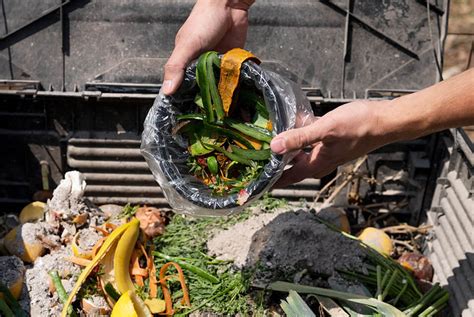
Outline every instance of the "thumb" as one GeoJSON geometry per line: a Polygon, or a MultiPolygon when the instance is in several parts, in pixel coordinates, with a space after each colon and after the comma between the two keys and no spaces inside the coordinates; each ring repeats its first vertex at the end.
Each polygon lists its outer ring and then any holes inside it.
{"type": "Polygon", "coordinates": [[[324,134],[322,128],[321,119],[312,124],[307,126],[283,132],[274,137],[271,143],[271,149],[274,153],[281,154],[297,150],[302,149],[307,146],[311,145],[317,142],[322,141],[324,134]]]}
{"type": "Polygon", "coordinates": [[[186,67],[191,61],[199,52],[193,49],[185,48],[175,47],[170,57],[164,67],[164,76],[163,81],[162,92],[166,95],[171,95],[175,93],[181,84],[184,76],[184,72],[186,67]]]}

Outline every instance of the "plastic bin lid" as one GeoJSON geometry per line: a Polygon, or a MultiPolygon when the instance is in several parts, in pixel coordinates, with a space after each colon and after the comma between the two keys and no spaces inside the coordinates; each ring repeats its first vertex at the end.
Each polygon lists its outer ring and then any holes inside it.
{"type": "MultiPolygon", "coordinates": [[[[269,61],[273,68],[305,86],[317,87],[325,97],[361,98],[375,90],[416,90],[432,84],[438,80],[438,71],[434,51],[439,57],[447,18],[447,0],[440,1],[427,5],[425,0],[390,1],[368,0],[326,1],[300,0],[296,1],[278,0],[258,0],[250,10],[250,26],[246,48],[252,51],[264,61],[269,61]]],[[[19,1],[5,0],[0,31],[0,79],[39,80],[44,88],[74,90],[76,86],[83,90],[87,82],[106,83],[145,83],[160,84],[162,76],[162,68],[173,47],[175,34],[191,10],[195,0],[172,1],[126,0],[92,1],[88,0],[45,1],[27,0],[19,1]]]]}

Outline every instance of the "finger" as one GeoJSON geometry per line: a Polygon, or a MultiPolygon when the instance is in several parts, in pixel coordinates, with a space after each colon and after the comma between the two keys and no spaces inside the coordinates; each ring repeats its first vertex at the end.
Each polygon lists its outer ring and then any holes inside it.
{"type": "Polygon", "coordinates": [[[298,182],[302,180],[309,175],[306,173],[298,173],[302,166],[307,166],[309,162],[309,156],[311,155],[303,152],[300,152],[293,160],[294,165],[290,168],[284,171],[280,178],[273,187],[276,188],[283,188],[287,186],[298,182]]]}
{"type": "Polygon", "coordinates": [[[173,50],[172,54],[164,67],[164,77],[163,81],[162,92],[166,95],[171,95],[175,93],[179,87],[182,81],[184,76],[184,72],[185,68],[192,59],[200,53],[194,50],[184,49],[177,47],[173,50]]]}
{"type": "Polygon", "coordinates": [[[320,143],[314,147],[313,151],[309,154],[302,152],[295,157],[295,164],[289,169],[285,171],[275,186],[281,188],[301,181],[308,177],[316,178],[320,178],[332,172],[337,166],[325,153],[324,145],[320,143]]]}
{"type": "Polygon", "coordinates": [[[271,142],[271,150],[278,154],[283,154],[292,151],[296,150],[301,149],[307,146],[315,143],[321,141],[324,136],[324,119],[322,118],[316,122],[308,126],[303,127],[283,132],[275,136],[271,142]]]}

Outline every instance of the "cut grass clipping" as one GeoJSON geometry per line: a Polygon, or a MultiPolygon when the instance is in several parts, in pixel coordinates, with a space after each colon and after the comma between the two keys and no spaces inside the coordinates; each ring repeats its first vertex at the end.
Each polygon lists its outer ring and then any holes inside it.
{"type": "MultiPolygon", "coordinates": [[[[183,269],[189,289],[189,294],[191,301],[191,308],[177,312],[174,316],[185,316],[195,311],[210,311],[225,315],[234,315],[238,313],[246,315],[252,308],[249,300],[248,291],[249,287],[241,271],[233,270],[231,262],[218,260],[206,254],[206,244],[209,232],[216,228],[227,227],[248,217],[249,212],[243,212],[242,214],[228,218],[204,218],[194,219],[177,215],[173,217],[164,234],[154,240],[155,250],[154,254],[157,268],[167,262],[172,261],[179,264],[183,269]]],[[[176,295],[175,301],[182,296],[179,291],[179,284],[178,280],[171,280],[170,285],[172,293],[176,295]]]]}
{"type": "Polygon", "coordinates": [[[246,60],[251,59],[258,62],[257,57],[242,49],[233,49],[219,58],[216,52],[211,51],[203,53],[198,60],[196,68],[196,78],[199,90],[195,98],[195,107],[189,109],[193,112],[177,116],[179,123],[175,132],[184,135],[188,140],[188,147],[189,157],[188,164],[190,173],[211,189],[214,194],[221,195],[236,193],[244,189],[253,181],[257,179],[271,155],[269,147],[272,137],[272,124],[261,93],[253,87],[239,82],[241,66],[246,60]]]}

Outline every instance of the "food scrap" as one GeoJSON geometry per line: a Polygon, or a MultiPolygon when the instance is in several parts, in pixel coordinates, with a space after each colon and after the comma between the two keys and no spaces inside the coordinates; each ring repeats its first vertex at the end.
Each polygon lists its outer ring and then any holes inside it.
{"type": "Polygon", "coordinates": [[[192,112],[183,114],[177,116],[178,124],[174,132],[181,134],[187,138],[188,142],[189,159],[188,164],[190,173],[211,189],[214,194],[220,195],[238,193],[259,177],[271,154],[269,146],[272,138],[272,123],[261,92],[244,82],[239,83],[242,63],[249,59],[258,62],[257,57],[242,49],[234,49],[224,54],[221,60],[217,53],[212,51],[203,53],[197,62],[196,75],[199,90],[195,98],[195,106],[192,112]]]}

